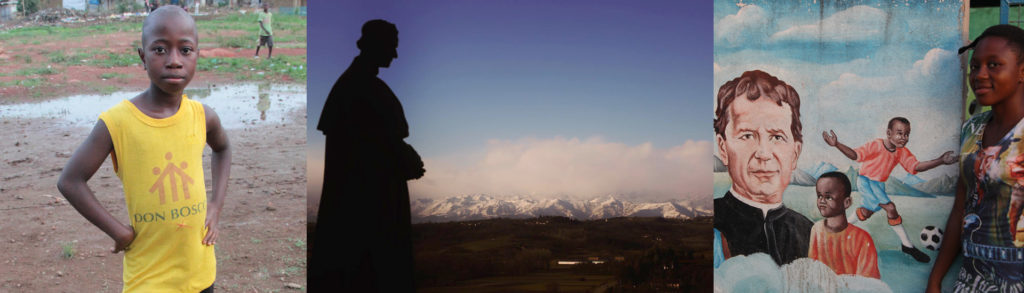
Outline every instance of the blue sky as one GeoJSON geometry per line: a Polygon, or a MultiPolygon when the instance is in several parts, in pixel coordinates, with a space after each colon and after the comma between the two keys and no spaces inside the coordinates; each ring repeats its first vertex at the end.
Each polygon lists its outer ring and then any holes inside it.
{"type": "MultiPolygon", "coordinates": [[[[823,4],[785,1],[723,1],[715,1],[714,14],[715,31],[714,76],[715,89],[748,70],[761,69],[792,85],[801,96],[805,140],[798,167],[806,169],[824,160],[843,170],[857,164],[826,145],[821,137],[823,131],[834,130],[842,142],[854,148],[885,135],[886,123],[891,117],[902,116],[910,119],[913,130],[907,147],[922,161],[936,158],[944,152],[958,149],[963,76],[956,50],[961,44],[960,1],[930,1],[908,4],[885,1],[848,1],[823,4]]],[[[945,166],[936,171],[920,173],[922,179],[955,174],[955,167],[945,166]]],[[[896,175],[906,174],[897,168],[896,175]]]]}
{"type": "Polygon", "coordinates": [[[501,190],[518,193],[588,196],[613,193],[673,193],[677,195],[710,193],[710,162],[684,158],[684,154],[697,158],[695,148],[709,149],[712,109],[708,87],[712,80],[712,3],[690,3],[686,1],[644,1],[640,3],[615,1],[334,1],[311,3],[308,27],[308,124],[311,186],[319,172],[323,137],[315,128],[327,92],[358,52],[355,44],[364,21],[379,18],[395,23],[399,31],[399,58],[379,74],[402,101],[412,135],[407,139],[427,161],[428,177],[411,183],[414,198],[421,191],[429,196],[446,196],[450,193],[491,193],[501,190]],[[656,190],[590,181],[606,177],[629,178],[628,174],[613,174],[613,169],[655,174],[651,180],[681,179],[685,167],[709,174],[703,187],[693,190],[664,187],[656,190]],[[499,169],[555,175],[568,173],[567,168],[577,170],[557,184],[546,185],[536,176],[465,186],[464,182],[499,177],[499,169]],[[562,166],[537,166],[537,153],[565,159],[562,166]],[[587,168],[608,169],[607,174],[592,174],[587,168]],[[604,186],[583,190],[567,187],[577,185],[604,186]],[[667,160],[680,166],[653,166],[667,160]],[[508,155],[507,161],[487,160],[508,155]],[[462,185],[460,189],[448,190],[447,185],[462,185]]]}

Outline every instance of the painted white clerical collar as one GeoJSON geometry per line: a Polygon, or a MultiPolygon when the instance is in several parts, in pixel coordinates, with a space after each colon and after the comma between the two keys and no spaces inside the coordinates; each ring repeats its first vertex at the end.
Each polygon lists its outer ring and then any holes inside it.
{"type": "Polygon", "coordinates": [[[768,204],[761,203],[753,201],[745,197],[741,196],[736,192],[734,188],[730,187],[730,193],[737,199],[743,203],[756,208],[760,209],[763,213],[763,217],[767,218],[767,214],[770,210],[778,208],[782,206],[782,203],[768,204]]]}

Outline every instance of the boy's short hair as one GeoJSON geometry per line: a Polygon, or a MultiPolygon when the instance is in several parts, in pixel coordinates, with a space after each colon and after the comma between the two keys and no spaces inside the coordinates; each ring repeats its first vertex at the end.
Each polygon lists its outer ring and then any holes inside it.
{"type": "Polygon", "coordinates": [[[1007,44],[1017,53],[1017,63],[1019,64],[1024,63],[1024,30],[1014,25],[1004,24],[1000,24],[989,27],[980,35],[972,41],[969,45],[959,48],[958,53],[959,55],[970,49],[974,49],[981,40],[987,37],[1001,37],[1007,40],[1007,44]]]}
{"type": "Polygon", "coordinates": [[[831,178],[835,179],[840,182],[844,189],[842,194],[847,197],[851,196],[852,189],[852,185],[850,181],[847,176],[843,173],[835,171],[831,171],[833,172],[828,172],[821,175],[818,179],[819,181],[825,178],[831,178]]]}
{"type": "Polygon", "coordinates": [[[800,97],[793,87],[765,72],[758,70],[746,71],[740,76],[726,83],[720,87],[717,97],[717,107],[715,112],[714,129],[716,134],[725,136],[725,130],[730,118],[729,107],[738,95],[745,95],[749,101],[757,101],[762,95],[781,106],[785,103],[791,107],[791,132],[795,141],[802,142],[800,115],[800,97]]]}
{"type": "Polygon", "coordinates": [[[895,118],[891,118],[888,123],[887,129],[892,129],[894,124],[898,121],[908,126],[910,126],[910,123],[908,119],[903,117],[893,117],[895,118]]]}
{"type": "Polygon", "coordinates": [[[198,31],[194,20],[191,15],[190,15],[180,7],[175,5],[164,5],[166,6],[161,6],[152,12],[148,14],[144,20],[141,35],[141,47],[145,47],[149,30],[156,25],[156,20],[162,20],[166,17],[173,16],[182,16],[186,18],[193,28],[197,43],[198,41],[198,31]]]}

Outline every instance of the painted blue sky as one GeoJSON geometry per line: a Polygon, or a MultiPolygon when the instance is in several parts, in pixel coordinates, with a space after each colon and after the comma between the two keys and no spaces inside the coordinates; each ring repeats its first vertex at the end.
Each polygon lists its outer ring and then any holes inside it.
{"type": "Polygon", "coordinates": [[[510,193],[544,195],[592,196],[615,193],[681,195],[710,194],[710,137],[712,103],[710,99],[712,35],[711,3],[696,4],[685,1],[645,1],[638,3],[615,1],[440,1],[335,1],[310,3],[308,30],[308,127],[311,188],[318,189],[322,157],[323,137],[315,128],[327,92],[358,52],[355,44],[364,21],[379,18],[395,23],[399,31],[399,58],[378,75],[392,88],[403,104],[412,135],[407,139],[427,161],[428,176],[411,183],[413,197],[451,196],[455,193],[510,193]],[[684,173],[701,173],[691,185],[684,173]]]}
{"type": "MultiPolygon", "coordinates": [[[[716,93],[719,86],[748,70],[761,69],[792,85],[801,96],[805,142],[798,167],[806,169],[821,161],[829,162],[842,170],[857,165],[823,142],[821,132],[833,129],[841,142],[854,148],[885,135],[886,123],[891,117],[902,116],[910,119],[913,131],[907,147],[921,160],[929,160],[958,147],[962,90],[960,62],[955,50],[961,45],[960,1],[827,1],[823,4],[797,1],[750,1],[720,0],[714,4],[715,45],[714,62],[714,84],[716,93]]],[[[955,167],[945,166],[936,171],[920,173],[921,178],[955,174],[955,167]]],[[[894,174],[906,174],[898,167],[894,174]]]]}

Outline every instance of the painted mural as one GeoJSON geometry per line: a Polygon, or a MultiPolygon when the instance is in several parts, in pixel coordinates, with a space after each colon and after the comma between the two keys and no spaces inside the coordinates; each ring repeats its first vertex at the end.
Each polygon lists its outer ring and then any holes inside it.
{"type": "Polygon", "coordinates": [[[923,292],[954,199],[963,98],[963,69],[956,49],[965,44],[962,38],[963,1],[752,1],[716,0],[715,7],[714,79],[715,83],[715,292],[923,292]]]}

